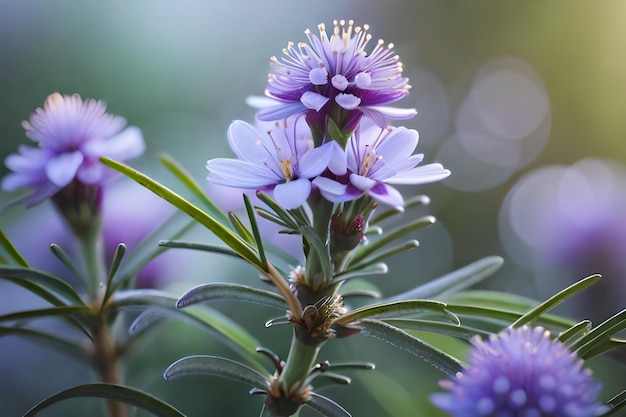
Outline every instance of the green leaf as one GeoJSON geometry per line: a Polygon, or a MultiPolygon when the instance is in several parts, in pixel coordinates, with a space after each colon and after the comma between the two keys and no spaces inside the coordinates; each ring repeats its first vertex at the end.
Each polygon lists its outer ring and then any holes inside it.
{"type": "Polygon", "coordinates": [[[49,297],[38,289],[44,288],[49,295],[51,291],[64,298],[70,303],[78,305],[84,305],[83,301],[76,291],[65,281],[53,275],[38,270],[21,267],[0,266],[0,278],[8,279],[17,284],[41,296],[54,304],[59,299],[55,297],[49,297]],[[31,284],[35,283],[36,287],[31,284]]]}
{"type": "MultiPolygon", "coordinates": [[[[272,199],[266,194],[261,192],[257,192],[257,197],[271,209],[274,213],[285,225],[289,229],[298,230],[299,226],[299,222],[286,210],[272,199]]],[[[264,208],[260,207],[255,207],[260,213],[267,212],[264,208]]]]}
{"type": "Polygon", "coordinates": [[[180,297],[176,304],[179,309],[197,303],[215,300],[237,300],[250,302],[263,305],[284,311],[288,309],[288,305],[282,297],[276,293],[243,285],[230,283],[211,283],[198,286],[190,290],[180,297]]]}
{"type": "Polygon", "coordinates": [[[228,224],[228,217],[209,197],[202,188],[183,167],[179,164],[169,155],[163,153],[159,159],[168,170],[178,179],[204,204],[207,209],[209,214],[222,224],[228,224]]]}
{"type": "Polygon", "coordinates": [[[265,265],[267,261],[265,253],[263,246],[263,242],[261,236],[255,216],[254,208],[253,207],[248,196],[245,193],[243,196],[246,209],[248,216],[257,250],[258,250],[260,262],[265,265]]]}
{"type": "Polygon", "coordinates": [[[599,275],[592,275],[570,286],[556,294],[522,316],[513,323],[512,322],[511,327],[516,328],[520,327],[535,320],[540,316],[554,307],[567,298],[598,281],[602,277],[599,275]]]}
{"type": "Polygon", "coordinates": [[[623,310],[594,328],[574,343],[571,347],[571,351],[576,351],[579,356],[586,357],[587,352],[591,351],[599,345],[601,345],[609,341],[611,337],[625,328],[626,328],[626,310],[623,310]]]}
{"type": "Polygon", "coordinates": [[[362,268],[354,270],[350,268],[339,273],[334,277],[334,281],[337,282],[350,280],[354,278],[358,278],[369,275],[376,275],[385,274],[388,272],[388,268],[386,264],[381,262],[382,263],[377,263],[369,264],[362,268]]]}
{"type": "Polygon", "coordinates": [[[318,412],[321,415],[325,417],[351,417],[351,414],[338,404],[329,398],[325,397],[313,392],[311,395],[311,399],[304,405],[311,408],[318,412]]]}
{"type": "Polygon", "coordinates": [[[167,381],[181,376],[194,375],[214,375],[232,379],[249,384],[255,387],[263,388],[267,388],[267,380],[265,376],[253,369],[241,363],[225,358],[215,356],[203,355],[196,355],[182,358],[178,360],[168,367],[164,373],[164,377],[167,381]]]}
{"type": "Polygon", "coordinates": [[[393,317],[393,318],[425,312],[431,312],[440,313],[450,319],[456,324],[460,323],[458,317],[447,310],[447,305],[442,302],[430,300],[410,300],[404,301],[367,306],[354,310],[343,315],[336,319],[335,323],[344,326],[363,319],[379,319],[393,317]]]}
{"type": "Polygon", "coordinates": [[[566,330],[560,333],[558,337],[558,340],[565,344],[569,340],[573,339],[575,340],[587,334],[592,327],[591,321],[587,320],[583,320],[566,330]]]}
{"type": "Polygon", "coordinates": [[[55,244],[51,244],[50,247],[51,252],[65,265],[72,274],[82,282],[85,287],[87,287],[87,279],[75,263],[71,258],[59,245],[55,244]]]}
{"type": "Polygon", "coordinates": [[[41,402],[29,410],[23,417],[32,417],[36,415],[41,411],[58,402],[72,398],[85,397],[104,398],[123,402],[151,412],[153,415],[161,417],[185,417],[185,415],[172,406],[153,396],[137,389],[118,385],[102,383],[92,383],[78,386],[65,390],[54,395],[41,402]]]}
{"type": "Polygon", "coordinates": [[[448,375],[452,377],[464,368],[464,364],[446,353],[395,327],[380,321],[379,320],[364,320],[359,324],[362,333],[379,339],[408,352],[422,359],[448,375]]]}
{"type": "Polygon", "coordinates": [[[418,205],[428,205],[430,202],[430,197],[423,195],[418,195],[410,198],[406,200],[401,211],[397,208],[390,208],[376,216],[369,222],[369,226],[371,226],[380,223],[388,218],[392,217],[396,215],[403,214],[407,208],[418,205]]]}
{"type": "Polygon", "coordinates": [[[47,348],[52,348],[64,353],[74,359],[81,361],[85,361],[86,359],[85,351],[82,346],[73,342],[66,340],[55,335],[46,333],[38,330],[21,327],[0,327],[0,337],[11,336],[21,337],[42,344],[47,348]]]}
{"type": "Polygon", "coordinates": [[[382,238],[371,242],[367,245],[358,247],[355,252],[351,262],[355,264],[374,253],[393,241],[411,232],[434,223],[436,219],[432,216],[425,216],[410,223],[397,228],[389,232],[384,234],[382,238]]]}
{"type": "Polygon", "coordinates": [[[163,247],[172,248],[188,249],[220,254],[232,257],[239,259],[244,259],[231,249],[221,246],[196,242],[179,241],[171,240],[161,240],[158,244],[163,247]]]}
{"type": "Polygon", "coordinates": [[[267,265],[261,264],[254,250],[243,241],[225,226],[211,216],[163,185],[155,181],[141,173],[125,165],[104,157],[100,160],[106,165],[127,176],[150,190],[173,205],[180,210],[184,212],[211,231],[228,246],[250,263],[262,271],[267,272],[267,265]]]}
{"type": "Polygon", "coordinates": [[[419,246],[419,242],[416,240],[411,240],[405,243],[391,248],[386,250],[382,250],[375,253],[375,256],[369,257],[357,263],[351,262],[349,267],[345,270],[351,272],[361,270],[367,268],[371,265],[377,264],[381,261],[390,257],[397,254],[410,250],[417,248],[419,246]]]}
{"type": "Polygon", "coordinates": [[[487,337],[492,333],[483,330],[461,325],[456,325],[443,322],[415,319],[384,319],[383,321],[395,327],[406,329],[435,333],[460,338],[468,341],[476,335],[480,336],[483,338],[487,337]]]}
{"type": "Polygon", "coordinates": [[[605,413],[600,417],[605,417],[614,416],[618,411],[626,406],[626,389],[614,397],[609,400],[606,404],[611,408],[605,413]]]}
{"type": "Polygon", "coordinates": [[[83,306],[63,306],[40,309],[23,311],[5,314],[0,316],[0,322],[20,321],[25,320],[27,321],[41,318],[52,317],[58,317],[71,318],[85,325],[90,329],[94,329],[96,326],[96,319],[91,310],[87,306],[81,305],[83,306]]]}
{"type": "Polygon", "coordinates": [[[105,288],[105,293],[102,299],[101,309],[104,309],[104,307],[108,301],[114,289],[112,285],[113,280],[126,251],[126,247],[123,243],[119,243],[114,253],[109,270],[107,278],[107,282],[105,288]]]}
{"type": "MultiPolygon", "coordinates": [[[[314,252],[319,261],[322,271],[324,277],[332,277],[332,270],[330,258],[328,251],[325,245],[312,227],[307,225],[300,226],[300,228],[303,238],[310,244],[310,251],[314,252]]],[[[311,257],[311,254],[307,255],[311,257]]]]}
{"type": "MultiPolygon", "coordinates": [[[[513,322],[523,315],[518,312],[505,310],[497,308],[490,308],[468,305],[461,305],[448,302],[446,309],[455,314],[462,317],[466,316],[479,318],[488,323],[499,323],[499,331],[503,327],[509,326],[511,322],[513,322]]],[[[571,327],[572,321],[560,317],[549,315],[543,315],[537,318],[537,322],[542,325],[561,329],[565,329],[571,327]]]]}
{"type": "Polygon", "coordinates": [[[254,245],[254,238],[250,232],[236,214],[230,211],[229,215],[230,223],[238,234],[245,242],[251,246],[254,245]]]}
{"type": "Polygon", "coordinates": [[[491,256],[476,261],[457,270],[428,282],[404,293],[389,298],[389,301],[396,301],[408,299],[430,299],[447,295],[467,288],[481,281],[492,274],[500,268],[503,263],[503,258],[496,256],[491,256]]]}
{"type": "Polygon", "coordinates": [[[6,235],[4,231],[0,230],[0,249],[6,254],[8,258],[12,260],[19,266],[26,268],[30,268],[29,264],[12,243],[6,235]]]}

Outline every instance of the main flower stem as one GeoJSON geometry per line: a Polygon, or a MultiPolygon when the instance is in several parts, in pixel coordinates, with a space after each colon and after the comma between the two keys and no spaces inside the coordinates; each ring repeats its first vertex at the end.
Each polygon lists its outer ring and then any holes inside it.
{"type": "Polygon", "coordinates": [[[98,300],[101,286],[104,283],[106,275],[104,263],[104,245],[101,230],[101,224],[100,219],[96,219],[87,229],[80,231],[77,235],[79,241],[86,273],[85,280],[85,285],[88,296],[92,300],[98,300]]]}
{"type": "Polygon", "coordinates": [[[298,340],[294,331],[292,339],[290,350],[283,369],[280,375],[280,385],[285,393],[291,392],[295,389],[299,390],[303,388],[302,384],[310,372],[317,358],[319,352],[320,346],[306,346],[298,340]]]}

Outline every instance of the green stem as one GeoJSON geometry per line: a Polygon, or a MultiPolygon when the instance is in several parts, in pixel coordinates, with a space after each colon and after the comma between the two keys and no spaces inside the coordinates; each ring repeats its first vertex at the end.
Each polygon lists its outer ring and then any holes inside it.
{"type": "MultiPolygon", "coordinates": [[[[320,239],[324,244],[328,251],[328,257],[330,257],[329,247],[329,226],[333,211],[333,203],[332,203],[320,197],[312,201],[309,201],[313,215],[313,228],[320,239]]],[[[316,290],[324,287],[324,282],[329,281],[333,277],[328,277],[324,276],[323,270],[320,259],[316,256],[307,256],[306,263],[306,280],[309,288],[316,290]]]]}
{"type": "Polygon", "coordinates": [[[85,281],[86,290],[91,300],[97,300],[99,295],[99,290],[101,286],[105,282],[106,276],[106,271],[104,263],[104,246],[103,237],[101,231],[101,220],[97,217],[89,227],[76,234],[78,239],[86,272],[85,281]]]}
{"type": "Polygon", "coordinates": [[[299,390],[303,388],[302,384],[307,377],[313,366],[317,358],[321,346],[306,346],[299,341],[294,333],[289,353],[279,379],[280,385],[285,393],[291,392],[295,389],[299,390]]]}

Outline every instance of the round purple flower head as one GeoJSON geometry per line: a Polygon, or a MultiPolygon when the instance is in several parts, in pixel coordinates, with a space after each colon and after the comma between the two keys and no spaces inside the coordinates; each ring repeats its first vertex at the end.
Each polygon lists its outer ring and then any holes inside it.
{"type": "Polygon", "coordinates": [[[37,143],[38,147],[19,146],[19,153],[8,156],[5,162],[6,166],[13,171],[3,178],[2,189],[10,191],[26,187],[35,189],[26,204],[35,204],[57,193],[75,180],[87,185],[101,185],[115,173],[100,163],[99,158],[104,156],[119,160],[127,160],[138,156],[143,152],[145,147],[140,130],[135,127],[125,128],[127,122],[124,118],[107,114],[105,102],[89,99],[83,101],[79,95],[64,96],[58,93],[52,93],[45,101],[43,108],[38,108],[31,115],[29,120],[22,123],[28,137],[37,143]]]}
{"type": "Polygon", "coordinates": [[[408,79],[402,76],[402,65],[393,50],[393,43],[386,46],[380,39],[369,53],[365,48],[373,36],[367,32],[368,25],[354,27],[354,21],[335,21],[332,35],[328,36],[323,24],[319,25],[319,37],[307,29],[305,33],[310,43],[289,43],[281,60],[273,56],[270,61],[273,72],[269,77],[266,95],[271,98],[277,100],[280,104],[263,109],[258,114],[259,119],[268,121],[283,119],[290,115],[306,113],[308,123],[320,132],[325,132],[326,116],[330,116],[345,135],[354,131],[363,115],[370,117],[381,127],[387,126],[386,119],[408,119],[416,114],[415,109],[397,109],[383,106],[405,97],[409,91],[408,79]]]}
{"type": "Polygon", "coordinates": [[[599,404],[595,399],[602,386],[591,378],[591,370],[582,368],[584,364],[558,340],[551,340],[549,331],[541,327],[524,326],[516,329],[510,328],[484,341],[477,337],[472,340],[473,348],[471,352],[469,368],[458,373],[455,380],[440,382],[443,387],[449,389],[449,393],[439,393],[432,395],[431,399],[434,404],[456,417],[475,417],[500,416],[523,417],[587,417],[598,416],[607,411],[606,406],[599,404]]]}

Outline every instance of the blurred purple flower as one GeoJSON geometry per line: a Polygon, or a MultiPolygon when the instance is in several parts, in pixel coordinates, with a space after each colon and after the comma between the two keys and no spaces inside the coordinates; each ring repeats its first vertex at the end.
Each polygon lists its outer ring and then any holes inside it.
{"type": "Polygon", "coordinates": [[[457,374],[454,380],[441,381],[441,385],[450,391],[446,393],[438,393],[431,396],[432,403],[456,417],[507,416],[551,417],[586,417],[599,416],[608,409],[596,401],[596,397],[602,386],[593,380],[589,369],[583,369],[583,363],[558,340],[552,340],[548,331],[541,327],[524,326],[516,329],[510,328],[483,341],[478,336],[472,340],[473,348],[471,352],[469,368],[457,374]]]}
{"type": "Polygon", "coordinates": [[[260,110],[258,117],[262,120],[279,120],[293,114],[306,114],[309,124],[324,132],[326,115],[332,115],[336,124],[346,133],[354,131],[362,115],[369,117],[382,127],[387,126],[386,118],[399,120],[413,117],[416,113],[414,109],[400,109],[382,106],[399,100],[407,95],[410,89],[408,78],[402,77],[402,66],[390,43],[386,48],[380,39],[369,53],[365,49],[372,36],[368,32],[369,26],[355,27],[353,21],[335,21],[333,32],[329,39],[323,23],[319,25],[319,37],[307,29],[305,33],[310,43],[289,43],[281,60],[273,56],[270,61],[273,72],[269,77],[266,95],[280,103],[260,110]]]}
{"type": "Polygon", "coordinates": [[[105,113],[106,106],[104,102],[91,99],[83,101],[79,95],[65,96],[54,92],[45,101],[43,108],[38,108],[31,115],[29,120],[22,123],[28,137],[37,143],[39,147],[20,146],[19,153],[8,156],[5,162],[6,166],[13,171],[3,178],[2,187],[6,192],[26,187],[34,189],[28,200],[28,204],[35,204],[53,195],[75,180],[87,185],[100,185],[115,173],[100,163],[99,157],[104,156],[120,160],[127,160],[138,156],[143,152],[145,147],[140,130],[135,127],[124,128],[127,122],[124,118],[105,113]]]}
{"type": "Polygon", "coordinates": [[[318,187],[325,198],[334,202],[350,201],[367,194],[380,203],[401,207],[405,204],[403,198],[398,190],[387,184],[423,184],[441,180],[449,176],[450,172],[437,163],[416,167],[423,159],[423,154],[413,154],[418,143],[419,133],[412,129],[387,127],[382,129],[374,125],[363,124],[348,141],[346,148],[346,163],[342,165],[337,162],[322,176],[315,179],[312,183],[318,187]]]}
{"type": "Polygon", "coordinates": [[[207,161],[208,181],[217,184],[243,189],[273,191],[274,199],[286,209],[296,208],[305,202],[311,191],[311,179],[322,173],[328,166],[333,155],[343,152],[335,141],[314,149],[310,132],[303,123],[297,123],[291,118],[274,124],[274,129],[262,130],[242,121],[236,121],[231,124],[228,131],[228,138],[230,146],[239,159],[219,158],[207,161]]]}

